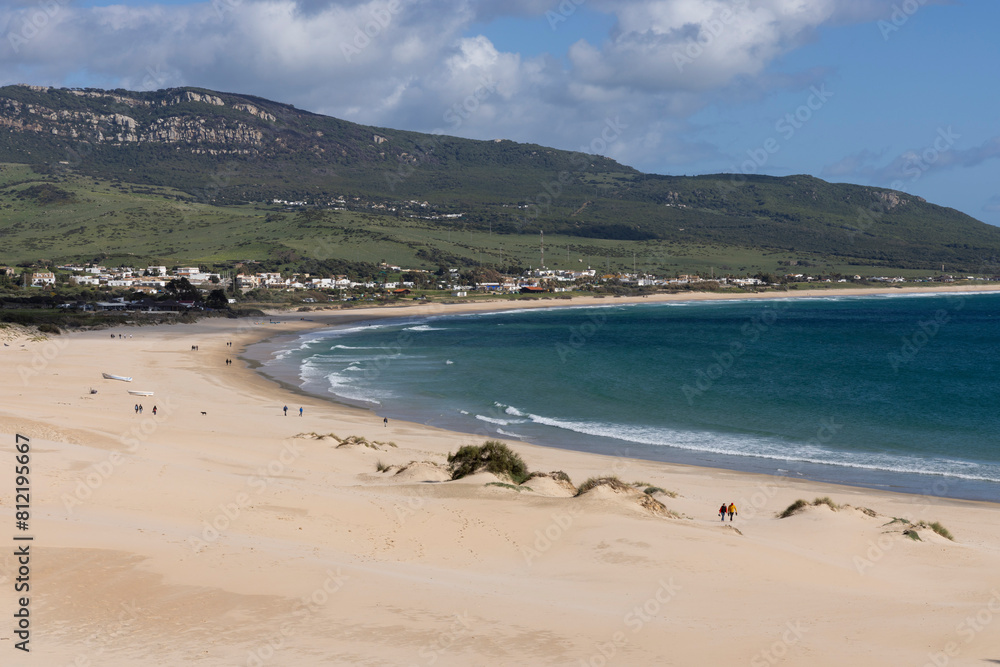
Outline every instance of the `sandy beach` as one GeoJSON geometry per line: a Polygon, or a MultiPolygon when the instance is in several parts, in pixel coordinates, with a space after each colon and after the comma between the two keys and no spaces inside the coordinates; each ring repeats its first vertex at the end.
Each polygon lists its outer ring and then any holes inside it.
{"type": "MultiPolygon", "coordinates": [[[[394,420],[287,390],[255,373],[240,356],[247,345],[275,335],[362,318],[664,299],[734,298],[730,295],[690,294],[644,299],[584,299],[299,313],[263,320],[207,320],[191,325],[132,327],[41,337],[1,328],[0,448],[7,466],[0,487],[0,592],[0,664],[5,665],[438,665],[986,665],[1000,662],[1000,506],[573,452],[510,441],[534,472],[564,471],[576,485],[599,475],[660,487],[670,494],[599,487],[579,497],[553,477],[537,477],[517,491],[487,473],[447,482],[446,455],[484,438],[394,420]],[[16,434],[29,438],[30,506],[27,531],[16,528],[16,434]],[[813,504],[788,519],[775,516],[796,500],[829,497],[839,508],[813,504]],[[16,613],[30,611],[30,654],[19,650],[16,613]],[[736,503],[738,516],[723,523],[716,512],[723,501],[736,503]],[[919,524],[938,521],[954,535],[954,542],[919,524]],[[133,377],[129,383],[102,378],[102,372],[133,377]],[[28,591],[14,591],[29,567],[28,591]]],[[[748,294],[764,298],[912,292],[915,288],[748,294]]]]}

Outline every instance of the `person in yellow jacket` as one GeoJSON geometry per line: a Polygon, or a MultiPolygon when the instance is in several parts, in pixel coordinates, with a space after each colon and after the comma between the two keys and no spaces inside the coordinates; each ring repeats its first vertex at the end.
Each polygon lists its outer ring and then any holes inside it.
{"type": "Polygon", "coordinates": [[[728,508],[728,512],[731,523],[733,519],[733,518],[737,513],[737,509],[734,503],[731,503],[728,508]]]}

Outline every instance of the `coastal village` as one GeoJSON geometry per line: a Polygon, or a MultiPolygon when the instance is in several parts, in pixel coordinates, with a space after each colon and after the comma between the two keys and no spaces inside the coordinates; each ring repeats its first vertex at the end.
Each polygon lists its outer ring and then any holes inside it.
{"type": "MultiPolygon", "coordinates": [[[[506,275],[494,272],[494,279],[487,282],[476,281],[471,274],[455,268],[433,271],[408,268],[381,263],[381,280],[356,280],[346,275],[315,275],[306,273],[256,272],[242,270],[219,272],[196,266],[107,267],[95,264],[65,264],[46,271],[0,267],[0,277],[24,288],[55,288],[59,286],[80,286],[121,293],[132,292],[152,297],[169,293],[168,285],[180,281],[204,294],[220,289],[231,297],[228,303],[236,303],[235,296],[253,290],[309,292],[302,300],[306,302],[365,299],[370,300],[409,296],[414,291],[436,291],[452,297],[467,297],[485,293],[498,295],[566,293],[576,291],[601,291],[612,287],[641,292],[655,291],[735,289],[752,290],[776,287],[793,283],[822,284],[868,283],[898,285],[909,283],[949,283],[957,281],[1000,281],[1000,276],[985,277],[940,275],[915,278],[896,276],[816,276],[799,273],[780,276],[710,277],[682,274],[670,278],[642,273],[601,273],[591,268],[583,270],[530,269],[519,275],[506,275]]],[[[106,308],[121,308],[123,298],[105,304],[106,308]]],[[[191,300],[179,303],[192,308],[196,303],[191,300]]]]}

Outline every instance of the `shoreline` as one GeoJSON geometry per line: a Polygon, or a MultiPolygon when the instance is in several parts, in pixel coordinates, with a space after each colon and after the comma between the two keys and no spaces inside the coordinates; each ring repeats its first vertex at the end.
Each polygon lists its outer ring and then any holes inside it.
{"type": "MultiPolygon", "coordinates": [[[[446,455],[482,438],[396,419],[386,426],[367,411],[289,392],[237,359],[254,342],[324,326],[290,317],[278,325],[218,319],[189,324],[115,328],[40,339],[8,336],[0,350],[0,372],[13,379],[0,389],[0,451],[12,459],[15,432],[31,441],[31,660],[14,650],[11,623],[0,629],[0,651],[12,666],[81,664],[169,666],[193,661],[200,665],[468,664],[756,664],[781,651],[785,666],[924,664],[946,654],[950,665],[976,665],[1000,656],[1000,637],[990,632],[956,633],[964,618],[1000,613],[1000,593],[992,582],[1000,556],[1000,504],[931,497],[512,443],[532,471],[561,471],[578,484],[591,477],[617,476],[629,485],[640,481],[665,492],[603,486],[576,497],[553,477],[535,477],[517,491],[489,472],[447,482],[446,455]],[[738,505],[736,518],[721,523],[717,511],[721,500],[738,505]],[[139,416],[129,389],[154,391],[139,416]],[[776,516],[799,498],[810,504],[790,519],[776,516]],[[101,372],[132,376],[131,384],[101,378],[101,372]],[[932,522],[947,527],[955,542],[934,532],[932,522]],[[836,507],[811,501],[826,494],[836,507]]],[[[0,519],[13,527],[13,478],[0,486],[0,519]]],[[[17,558],[0,556],[0,580],[18,577],[17,558]]],[[[0,613],[13,615],[17,601],[9,587],[0,598],[0,613]]]]}
{"type": "MultiPolygon", "coordinates": [[[[552,449],[598,455],[607,455],[591,447],[560,442],[558,437],[540,441],[537,437],[526,440],[464,428],[456,421],[435,424],[421,420],[410,411],[385,410],[333,394],[315,393],[296,384],[290,376],[283,377],[267,369],[268,357],[285,341],[294,341],[305,332],[394,319],[414,319],[527,309],[581,308],[665,302],[741,300],[759,298],[801,298],[930,295],[950,293],[997,293],[1000,289],[986,286],[945,286],[938,288],[895,288],[816,290],[807,293],[769,292],[738,296],[709,293],[656,295],[652,298],[626,297],[611,300],[589,297],[545,303],[534,301],[449,304],[434,308],[404,306],[387,311],[385,307],[346,311],[350,316],[341,318],[339,313],[326,314],[293,333],[277,333],[246,345],[240,357],[259,375],[297,395],[323,400],[350,410],[402,419],[411,423],[477,437],[552,449]]],[[[770,459],[674,448],[669,446],[662,450],[608,437],[586,436],[588,440],[608,443],[608,447],[645,461],[793,480],[917,496],[927,496],[974,502],[989,502],[997,484],[989,481],[966,480],[947,476],[839,466],[831,463],[770,459]],[[976,489],[964,492],[952,490],[956,487],[976,489]]]]}

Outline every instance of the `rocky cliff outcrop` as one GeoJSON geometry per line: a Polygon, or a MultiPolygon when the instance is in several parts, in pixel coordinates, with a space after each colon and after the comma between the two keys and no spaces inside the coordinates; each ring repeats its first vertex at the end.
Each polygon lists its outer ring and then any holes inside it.
{"type": "MultiPolygon", "coordinates": [[[[76,96],[97,100],[107,105],[122,105],[135,109],[153,109],[184,104],[206,105],[205,114],[163,115],[146,113],[143,119],[112,111],[54,109],[40,104],[23,102],[16,99],[0,97],[0,126],[23,132],[43,133],[55,136],[114,145],[133,144],[213,144],[245,152],[262,147],[264,135],[250,123],[212,113],[213,108],[226,107],[225,101],[219,96],[185,90],[163,99],[151,100],[108,92],[72,90],[63,92],[76,96]]],[[[234,103],[231,109],[263,120],[274,121],[273,115],[251,104],[234,103]]],[[[53,89],[37,86],[23,86],[34,93],[50,94],[53,89]]]]}

